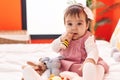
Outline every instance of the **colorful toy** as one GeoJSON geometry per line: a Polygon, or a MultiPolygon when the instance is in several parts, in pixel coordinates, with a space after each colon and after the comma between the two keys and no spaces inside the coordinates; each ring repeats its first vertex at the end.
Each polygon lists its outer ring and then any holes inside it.
{"type": "Polygon", "coordinates": [[[69,45],[69,44],[68,40],[66,40],[62,42],[61,43],[60,47],[63,49],[66,49],[69,45]]]}

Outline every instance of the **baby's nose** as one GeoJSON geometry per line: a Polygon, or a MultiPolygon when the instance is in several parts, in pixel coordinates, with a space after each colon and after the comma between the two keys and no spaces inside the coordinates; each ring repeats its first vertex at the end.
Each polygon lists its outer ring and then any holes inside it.
{"type": "Polygon", "coordinates": [[[75,30],[77,29],[77,26],[74,26],[70,29],[75,30]]]}

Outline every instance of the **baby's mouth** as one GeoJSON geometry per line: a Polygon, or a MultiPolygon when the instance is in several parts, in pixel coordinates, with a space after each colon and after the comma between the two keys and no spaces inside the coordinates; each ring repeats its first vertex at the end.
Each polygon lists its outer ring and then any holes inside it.
{"type": "Polygon", "coordinates": [[[79,33],[73,33],[73,35],[77,35],[79,33]]]}
{"type": "Polygon", "coordinates": [[[73,38],[75,38],[78,34],[79,33],[73,33],[73,38]]]}

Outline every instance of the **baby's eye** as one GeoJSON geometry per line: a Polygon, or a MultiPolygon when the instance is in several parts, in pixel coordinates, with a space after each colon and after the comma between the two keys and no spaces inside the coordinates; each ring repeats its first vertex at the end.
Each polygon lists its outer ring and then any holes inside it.
{"type": "Polygon", "coordinates": [[[81,25],[83,23],[77,23],[77,25],[81,25]]]}
{"type": "Polygon", "coordinates": [[[72,23],[68,23],[67,25],[72,26],[72,23]]]}

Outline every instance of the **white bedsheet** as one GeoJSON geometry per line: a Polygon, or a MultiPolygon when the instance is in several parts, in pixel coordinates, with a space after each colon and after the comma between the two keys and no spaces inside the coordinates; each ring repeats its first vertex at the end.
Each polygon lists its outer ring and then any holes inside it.
{"type": "MultiPolygon", "coordinates": [[[[0,80],[21,80],[22,76],[22,70],[21,66],[26,64],[26,61],[31,61],[36,62],[38,61],[40,57],[51,56],[49,57],[54,57],[58,55],[59,54],[57,54],[51,50],[50,44],[0,44],[0,80]]],[[[120,80],[120,62],[115,62],[113,58],[111,58],[111,52],[112,48],[110,44],[109,43],[105,41],[100,40],[98,41],[97,42],[97,43],[100,55],[109,65],[110,67],[109,73],[105,75],[104,80],[120,80]]]]}

